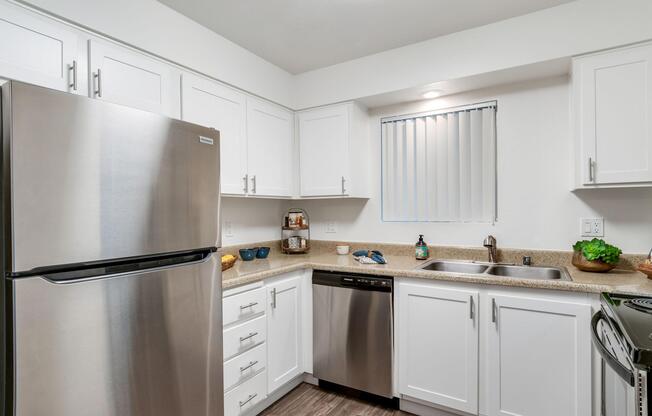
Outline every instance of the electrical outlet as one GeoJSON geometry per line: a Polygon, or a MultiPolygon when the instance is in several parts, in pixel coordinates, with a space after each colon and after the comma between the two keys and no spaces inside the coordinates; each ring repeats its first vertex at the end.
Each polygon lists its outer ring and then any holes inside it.
{"type": "Polygon", "coordinates": [[[604,237],[604,218],[581,218],[581,237],[604,237]]]}
{"type": "Polygon", "coordinates": [[[326,227],[326,233],[336,233],[337,231],[337,223],[334,221],[328,221],[326,227]]]}
{"type": "Polygon", "coordinates": [[[233,229],[232,222],[230,221],[224,221],[223,228],[225,238],[226,237],[233,237],[233,229]]]}

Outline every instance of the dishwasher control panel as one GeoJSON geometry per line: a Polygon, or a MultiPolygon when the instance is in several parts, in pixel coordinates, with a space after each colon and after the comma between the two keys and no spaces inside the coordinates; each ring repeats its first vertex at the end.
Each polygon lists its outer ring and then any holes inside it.
{"type": "Polygon", "coordinates": [[[328,272],[316,271],[313,275],[313,284],[350,288],[365,290],[371,290],[387,292],[391,292],[393,285],[393,279],[384,277],[358,274],[348,274],[333,272],[328,272]]]}

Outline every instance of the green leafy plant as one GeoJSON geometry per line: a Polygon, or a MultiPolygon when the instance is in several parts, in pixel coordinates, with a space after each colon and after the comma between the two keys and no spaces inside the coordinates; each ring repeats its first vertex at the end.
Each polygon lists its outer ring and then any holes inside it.
{"type": "Polygon", "coordinates": [[[581,251],[585,258],[590,261],[601,261],[605,263],[614,265],[618,263],[620,255],[623,251],[617,247],[606,243],[604,240],[595,238],[591,240],[585,240],[576,242],[573,246],[574,251],[581,251]]]}

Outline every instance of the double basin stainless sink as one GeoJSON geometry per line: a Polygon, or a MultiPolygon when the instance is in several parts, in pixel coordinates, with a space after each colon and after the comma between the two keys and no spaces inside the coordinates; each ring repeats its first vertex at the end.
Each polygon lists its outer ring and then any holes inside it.
{"type": "Polygon", "coordinates": [[[431,260],[417,267],[420,269],[445,272],[471,274],[496,276],[505,277],[526,279],[545,280],[562,280],[569,281],[571,280],[566,270],[562,268],[553,267],[521,266],[509,264],[500,264],[464,261],[431,260]]]}

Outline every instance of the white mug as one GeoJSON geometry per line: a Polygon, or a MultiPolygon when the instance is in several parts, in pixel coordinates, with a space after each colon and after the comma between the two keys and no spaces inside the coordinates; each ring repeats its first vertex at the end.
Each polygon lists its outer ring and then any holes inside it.
{"type": "Polygon", "coordinates": [[[349,252],[349,246],[347,245],[340,245],[336,246],[337,255],[347,255],[349,252]]]}

